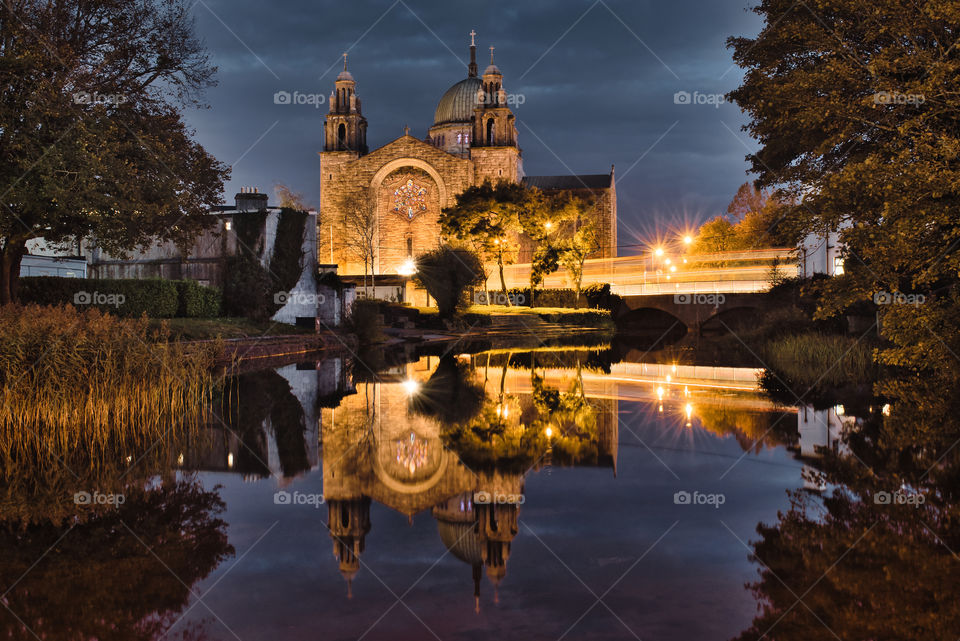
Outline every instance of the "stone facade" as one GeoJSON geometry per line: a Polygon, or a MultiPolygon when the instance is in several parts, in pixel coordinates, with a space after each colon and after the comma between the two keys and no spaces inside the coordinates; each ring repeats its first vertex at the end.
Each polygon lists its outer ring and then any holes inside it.
{"type": "Polygon", "coordinates": [[[346,69],[338,76],[325,123],[325,142],[321,157],[321,194],[318,251],[320,262],[338,264],[340,274],[403,274],[415,257],[438,246],[442,242],[439,218],[442,209],[454,205],[456,196],[470,186],[503,180],[552,189],[589,190],[597,202],[595,212],[603,240],[596,257],[616,256],[616,195],[613,172],[599,176],[527,177],[524,173],[515,120],[502,82],[503,76],[493,61],[479,78],[475,48],[472,44],[468,78],[455,84],[443,96],[437,108],[433,125],[424,141],[408,133],[368,153],[366,138],[367,122],[361,114],[354,78],[346,69]]]}

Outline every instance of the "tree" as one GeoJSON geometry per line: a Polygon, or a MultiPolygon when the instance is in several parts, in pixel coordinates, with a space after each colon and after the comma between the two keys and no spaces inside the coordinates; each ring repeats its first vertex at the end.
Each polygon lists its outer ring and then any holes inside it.
{"type": "Polygon", "coordinates": [[[414,282],[426,289],[431,296],[436,300],[440,316],[446,318],[451,317],[463,304],[463,295],[466,289],[478,285],[483,277],[483,266],[476,254],[464,249],[458,249],[445,245],[420,256],[416,260],[417,271],[414,282]]]}
{"type": "MultiPolygon", "coordinates": [[[[519,213],[528,197],[527,190],[520,184],[501,180],[494,186],[489,180],[478,186],[472,186],[457,196],[456,205],[444,209],[440,218],[441,227],[445,236],[456,239],[471,248],[481,259],[484,264],[492,262],[497,263],[503,297],[510,304],[504,277],[504,266],[516,261],[518,238],[520,228],[519,213]]],[[[487,285],[488,275],[484,267],[484,285],[489,305],[490,299],[487,285]]]]}
{"type": "Polygon", "coordinates": [[[580,216],[576,222],[575,229],[572,235],[562,243],[560,261],[567,270],[574,287],[574,307],[579,308],[584,266],[586,258],[601,248],[595,220],[585,216],[580,216]]]}
{"type": "Polygon", "coordinates": [[[7,185],[0,208],[0,304],[16,301],[20,264],[29,240],[42,237],[51,244],[63,244],[91,236],[102,249],[118,255],[135,248],[169,240],[186,248],[201,230],[215,222],[208,209],[219,202],[228,170],[193,140],[178,111],[185,105],[198,105],[202,91],[212,84],[213,71],[182,0],[9,0],[0,5],[0,82],[4,88],[0,109],[0,183],[7,185]]]}
{"type": "Polygon", "coordinates": [[[956,151],[960,146],[960,94],[956,90],[960,69],[955,35],[960,31],[960,6],[949,0],[920,0],[916,2],[841,0],[813,2],[806,11],[796,11],[790,0],[762,0],[754,10],[766,23],[756,38],[729,38],[735,61],[745,70],[743,84],[729,95],[751,118],[746,130],[762,144],[749,158],[761,186],[773,187],[797,200],[786,212],[792,224],[805,233],[840,230],[847,258],[841,284],[824,301],[823,314],[832,314],[855,301],[870,299],[876,291],[944,294],[957,291],[960,271],[960,166],[956,151]]]}
{"type": "Polygon", "coordinates": [[[530,285],[530,306],[534,307],[535,287],[543,282],[546,276],[560,268],[561,246],[554,241],[562,242],[575,232],[577,221],[584,220],[591,205],[591,201],[566,191],[544,192],[535,188],[526,190],[526,197],[522,202],[519,213],[522,229],[533,245],[534,250],[531,262],[530,285]]]}
{"type": "Polygon", "coordinates": [[[280,208],[286,208],[298,211],[308,211],[310,208],[301,193],[293,192],[287,185],[278,182],[274,187],[280,208]]]}
{"type": "Polygon", "coordinates": [[[366,189],[348,194],[341,198],[339,209],[343,212],[343,227],[345,234],[343,240],[346,250],[364,263],[364,287],[367,288],[367,275],[369,270],[371,286],[375,287],[374,276],[374,263],[376,256],[377,222],[375,193],[370,189],[366,189]]]}

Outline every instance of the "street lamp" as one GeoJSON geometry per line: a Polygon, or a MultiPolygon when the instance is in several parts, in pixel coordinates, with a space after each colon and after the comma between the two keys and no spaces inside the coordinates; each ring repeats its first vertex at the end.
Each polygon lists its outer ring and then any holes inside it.
{"type": "Polygon", "coordinates": [[[684,235],[683,240],[684,244],[688,246],[692,244],[694,239],[691,235],[684,235]]]}
{"type": "Polygon", "coordinates": [[[417,270],[415,261],[411,258],[407,258],[397,269],[398,274],[402,276],[408,277],[414,275],[417,270]]]}

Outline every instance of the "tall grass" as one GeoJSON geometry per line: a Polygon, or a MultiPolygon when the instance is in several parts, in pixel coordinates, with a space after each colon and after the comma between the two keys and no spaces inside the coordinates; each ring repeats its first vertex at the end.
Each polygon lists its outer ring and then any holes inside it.
{"type": "Polygon", "coordinates": [[[850,385],[870,384],[875,380],[877,371],[873,346],[867,342],[847,336],[815,333],[806,333],[781,337],[765,343],[762,350],[765,363],[782,380],[792,386],[800,386],[804,391],[811,388],[824,389],[850,385]]]}
{"type": "Polygon", "coordinates": [[[213,392],[212,350],[190,349],[170,340],[166,327],[150,329],[147,319],[121,319],[93,309],[81,312],[70,306],[52,307],[10,305],[0,308],[0,479],[26,468],[41,468],[60,463],[97,468],[104,459],[135,458],[148,452],[160,440],[190,424],[198,424],[213,392]]]}

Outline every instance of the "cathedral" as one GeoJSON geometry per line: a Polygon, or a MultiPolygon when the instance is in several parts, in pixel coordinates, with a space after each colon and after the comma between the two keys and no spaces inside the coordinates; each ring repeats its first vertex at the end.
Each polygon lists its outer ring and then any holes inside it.
{"type": "MultiPolygon", "coordinates": [[[[602,246],[592,257],[603,258],[616,256],[617,238],[616,194],[613,167],[608,174],[557,176],[528,176],[524,173],[515,117],[500,69],[494,64],[492,46],[490,64],[480,75],[476,59],[475,33],[471,32],[470,61],[466,78],[454,84],[440,97],[432,125],[422,140],[410,134],[408,127],[402,136],[371,152],[366,145],[367,122],[363,115],[356,82],[346,64],[336,79],[324,125],[324,143],[321,155],[321,201],[318,246],[319,262],[336,264],[341,275],[361,275],[371,268],[374,274],[403,274],[416,256],[436,248],[442,240],[439,218],[442,209],[454,205],[457,194],[486,180],[519,182],[548,192],[565,190],[594,198],[594,214],[602,246]]],[[[530,251],[521,249],[519,262],[529,262],[530,251]]]]}

